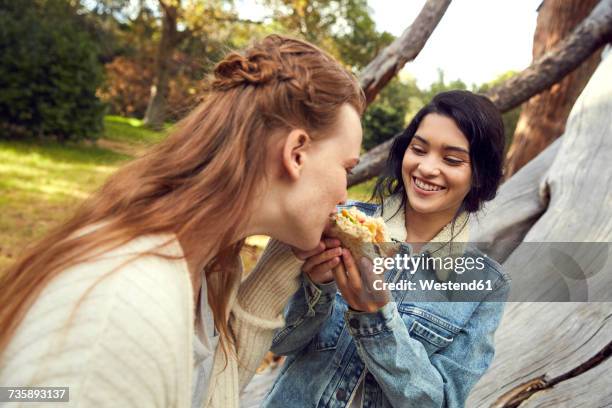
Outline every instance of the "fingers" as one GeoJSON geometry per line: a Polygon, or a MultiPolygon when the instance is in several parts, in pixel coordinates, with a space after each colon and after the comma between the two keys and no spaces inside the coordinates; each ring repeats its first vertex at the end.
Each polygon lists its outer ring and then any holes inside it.
{"type": "Polygon", "coordinates": [[[314,268],[321,269],[330,269],[334,266],[339,262],[339,257],[342,252],[342,248],[335,248],[326,250],[316,255],[310,257],[306,259],[306,262],[302,266],[302,270],[307,273],[311,273],[314,268]]]}
{"type": "Polygon", "coordinates": [[[349,249],[342,249],[342,257],[348,281],[348,285],[354,293],[360,293],[363,287],[361,277],[351,253],[349,249]]]}
{"type": "Polygon", "coordinates": [[[341,243],[339,239],[335,238],[328,237],[327,239],[326,237],[323,241],[327,249],[338,247],[342,244],[341,243]]]}

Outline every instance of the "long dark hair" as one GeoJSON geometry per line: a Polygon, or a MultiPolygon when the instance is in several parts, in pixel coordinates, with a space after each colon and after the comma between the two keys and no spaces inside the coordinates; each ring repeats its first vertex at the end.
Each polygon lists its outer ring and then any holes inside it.
{"type": "Polygon", "coordinates": [[[377,180],[371,199],[380,203],[384,213],[384,198],[400,193],[402,201],[398,209],[404,208],[407,203],[406,192],[402,177],[402,163],[405,152],[425,116],[433,112],[451,118],[468,140],[472,174],[471,187],[455,217],[464,212],[473,213],[479,210],[483,203],[494,198],[503,175],[503,156],[505,140],[503,123],[500,112],[487,97],[462,90],[454,90],[437,94],[429,103],[418,112],[401,135],[394,140],[383,172],[377,180]]]}

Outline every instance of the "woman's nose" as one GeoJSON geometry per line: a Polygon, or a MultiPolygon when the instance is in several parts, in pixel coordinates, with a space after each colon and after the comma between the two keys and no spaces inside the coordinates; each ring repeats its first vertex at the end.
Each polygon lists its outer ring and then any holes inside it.
{"type": "Polygon", "coordinates": [[[438,161],[433,158],[425,158],[419,163],[418,167],[419,171],[425,176],[436,176],[440,174],[440,167],[438,161]]]}

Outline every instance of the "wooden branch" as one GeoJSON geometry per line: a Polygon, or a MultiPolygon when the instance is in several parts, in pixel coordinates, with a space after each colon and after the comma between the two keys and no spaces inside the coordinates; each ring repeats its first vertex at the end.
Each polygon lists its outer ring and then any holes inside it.
{"type": "Polygon", "coordinates": [[[576,27],[574,31],[552,50],[544,55],[523,71],[488,91],[487,95],[494,102],[500,111],[505,112],[510,110],[524,102],[528,99],[558,82],[575,69],[595,51],[603,45],[612,41],[612,0],[601,0],[586,19],[576,27]]]}
{"type": "Polygon", "coordinates": [[[444,14],[452,0],[428,0],[412,24],[404,32],[369,63],[360,74],[360,82],[366,96],[367,104],[371,103],[379,92],[399,71],[408,61],[414,60],[421,50],[444,14]]]}
{"type": "MultiPolygon", "coordinates": [[[[612,41],[612,0],[601,0],[588,17],[564,40],[554,49],[537,60],[528,68],[486,93],[499,109],[503,113],[519,105],[538,93],[559,81],[577,67],[595,51],[604,44],[612,41]]],[[[383,168],[392,142],[387,141],[362,155],[360,163],[355,168],[349,180],[349,186],[361,183],[369,178],[379,174],[383,168]]]]}

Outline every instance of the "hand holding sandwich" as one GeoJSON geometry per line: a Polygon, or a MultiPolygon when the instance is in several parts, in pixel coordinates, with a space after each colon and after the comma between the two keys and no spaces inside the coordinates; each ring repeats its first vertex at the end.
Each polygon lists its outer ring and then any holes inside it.
{"type": "Polygon", "coordinates": [[[362,257],[359,261],[359,267],[348,249],[342,248],[342,262],[333,268],[333,274],[337,285],[343,297],[352,309],[361,312],[366,312],[370,313],[375,312],[387,304],[390,300],[390,294],[385,290],[374,290],[374,281],[378,279],[382,279],[382,275],[378,275],[373,272],[372,262],[367,257],[362,257]]]}

